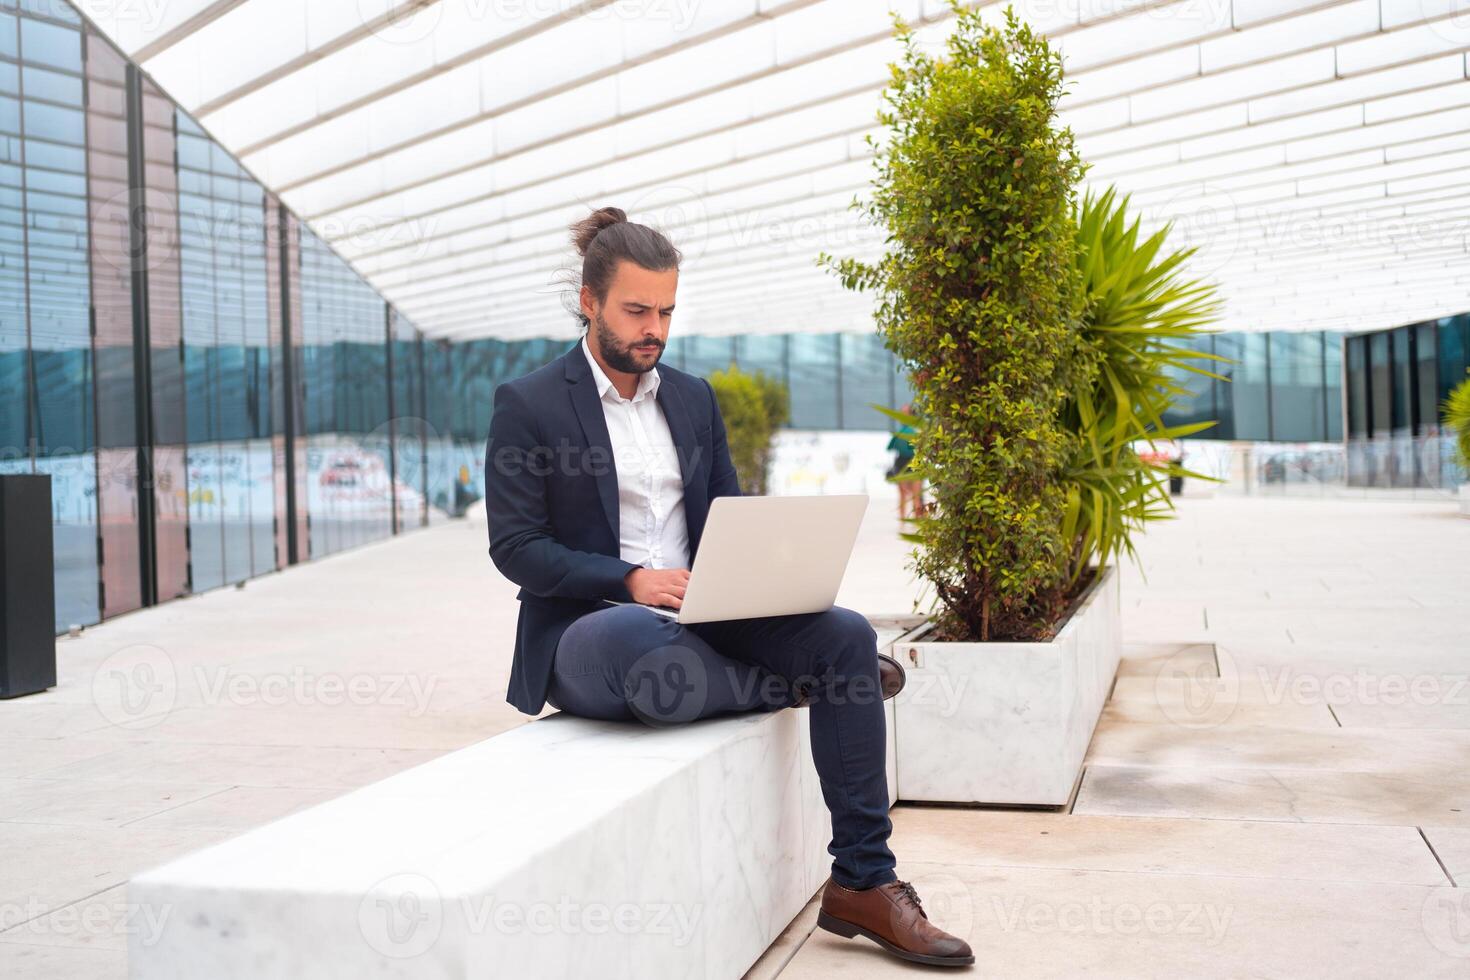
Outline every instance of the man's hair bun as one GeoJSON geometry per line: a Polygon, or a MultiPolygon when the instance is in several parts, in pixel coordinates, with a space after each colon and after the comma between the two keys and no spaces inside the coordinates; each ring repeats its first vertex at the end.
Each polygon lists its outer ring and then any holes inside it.
{"type": "Polygon", "coordinates": [[[594,238],[606,227],[628,221],[626,213],[619,208],[610,206],[597,209],[588,216],[571,225],[572,241],[579,255],[585,257],[594,238]]]}

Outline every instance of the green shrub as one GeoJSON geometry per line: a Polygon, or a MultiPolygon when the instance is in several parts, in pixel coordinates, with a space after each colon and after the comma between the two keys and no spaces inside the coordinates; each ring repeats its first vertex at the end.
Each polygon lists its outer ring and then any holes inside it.
{"type": "Polygon", "coordinates": [[[887,230],[888,251],[874,264],[820,257],[851,288],[877,291],[876,318],[887,345],[911,371],[915,414],[924,419],[915,438],[915,475],[927,479],[931,497],[908,538],[916,542],[915,567],[944,605],[934,635],[949,639],[1028,639],[1045,636],[1067,602],[1069,543],[1062,534],[1068,498],[1061,476],[1079,441],[1061,421],[1066,400],[1098,369],[1081,338],[1084,297],[1072,214],[1076,185],[1083,171],[1070,131],[1053,126],[1063,78],[1061,56],[1008,9],[1004,28],[992,28],[951,0],[957,20],[943,59],[921,51],[911,30],[895,16],[895,33],[904,46],[878,118],[891,129],[891,140],[874,158],[878,173],[870,202],[854,205],[887,230]]]}
{"type": "Polygon", "coordinates": [[[749,495],[766,494],[769,464],[774,432],[789,419],[789,395],[785,385],[761,372],[743,372],[733,362],[726,370],[713,372],[707,377],[715,394],[726,429],[727,444],[740,481],[741,493],[749,495]]]}
{"type": "Polygon", "coordinates": [[[915,429],[912,472],[928,481],[931,501],[903,537],[917,545],[914,570],[933,585],[941,605],[933,637],[954,640],[1032,640],[1052,637],[1070,601],[1119,552],[1133,553],[1130,534],[1173,508],[1165,486],[1171,473],[1211,479],[1173,464],[1162,469],[1142,460],[1133,445],[1140,440],[1181,438],[1214,423],[1166,427],[1161,415],[1184,389],[1177,380],[1184,371],[1220,377],[1187,362],[1218,357],[1188,348],[1219,311],[1213,287],[1184,277],[1182,267],[1194,249],[1160,255],[1169,227],[1143,240],[1111,190],[1077,204],[1075,187],[1084,172],[1069,130],[1054,125],[1064,81],[1060,57],[1007,8],[1004,27],[990,27],[951,0],[957,21],[944,58],[927,57],[898,17],[894,33],[905,44],[879,114],[892,139],[874,154],[878,173],[870,203],[853,205],[887,231],[888,251],[875,263],[819,257],[848,287],[877,292],[876,319],[886,344],[907,366],[915,393],[913,414],[873,406],[915,429]]]}
{"type": "Polygon", "coordinates": [[[1467,379],[1454,388],[1443,405],[1443,420],[1446,427],[1456,439],[1456,446],[1460,464],[1470,472],[1470,369],[1467,369],[1467,379]]]}

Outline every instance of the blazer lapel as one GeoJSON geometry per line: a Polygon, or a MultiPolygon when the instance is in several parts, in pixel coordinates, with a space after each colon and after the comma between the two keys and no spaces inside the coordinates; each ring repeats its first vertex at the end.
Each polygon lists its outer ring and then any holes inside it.
{"type": "Polygon", "coordinates": [[[692,564],[708,511],[708,501],[703,493],[691,493],[690,488],[699,458],[704,451],[697,441],[690,415],[686,408],[683,396],[671,379],[661,374],[657,397],[657,401],[667,420],[681,471],[685,518],[689,543],[689,557],[692,564]]]}
{"type": "Polygon", "coordinates": [[[660,372],[660,382],[655,400],[663,412],[669,426],[680,468],[683,485],[687,488],[693,476],[698,449],[690,419],[682,396],[672,382],[660,372]]]}
{"type": "Polygon", "coordinates": [[[596,384],[579,342],[566,356],[565,373],[573,406],[583,430],[588,446],[588,458],[581,462],[588,466],[595,475],[600,499],[612,537],[614,549],[620,546],[619,503],[617,477],[611,442],[596,384]]]}

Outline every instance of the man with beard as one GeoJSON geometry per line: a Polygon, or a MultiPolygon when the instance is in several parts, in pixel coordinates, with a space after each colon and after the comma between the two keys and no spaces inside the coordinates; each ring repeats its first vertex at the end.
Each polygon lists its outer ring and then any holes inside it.
{"type": "Polygon", "coordinates": [[[679,609],[712,498],[741,493],[712,387],[700,377],[660,364],[674,310],[680,254],[665,236],[608,206],[572,225],[572,240],[583,260],[578,302],[584,337],[557,360],[497,388],[486,454],[486,508],[492,561],[519,589],[521,605],[507,700],[523,712],[537,715],[546,703],[577,716],[665,725],[736,712],[808,708],[813,758],[832,819],[832,876],[824,891],[818,924],[843,936],[863,935],[904,959],[939,965],[972,965],[971,947],[930,923],[912,886],[896,877],[885,769],[885,717],[882,702],[903,686],[903,668],[877,652],[876,632],[860,613],[838,605],[813,613],[682,624],[635,603],[679,609]]]}

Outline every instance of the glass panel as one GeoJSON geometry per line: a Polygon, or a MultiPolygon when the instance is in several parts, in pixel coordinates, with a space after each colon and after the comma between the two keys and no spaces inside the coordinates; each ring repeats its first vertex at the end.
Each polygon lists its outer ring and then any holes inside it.
{"type": "Polygon", "coordinates": [[[1347,365],[1346,372],[1346,381],[1348,388],[1349,433],[1351,438],[1367,438],[1370,434],[1369,403],[1369,381],[1367,367],[1368,337],[1351,337],[1346,340],[1347,365]]]}
{"type": "Polygon", "coordinates": [[[1436,326],[1433,322],[1413,326],[1415,359],[1414,369],[1415,375],[1414,382],[1416,395],[1415,414],[1415,430],[1417,434],[1439,433],[1439,423],[1436,397],[1437,387],[1437,364],[1435,338],[1436,326]]]}
{"type": "Polygon", "coordinates": [[[87,68],[91,98],[87,113],[89,209],[91,224],[91,286],[95,319],[94,347],[98,429],[98,501],[102,559],[102,616],[108,617],[141,607],[140,559],[135,370],[126,147],[125,96],[125,62],[89,30],[87,68]]]}
{"type": "Polygon", "coordinates": [[[51,473],[55,552],[56,630],[95,623],[101,616],[97,546],[95,394],[90,319],[90,279],[84,120],[80,98],[81,36],[78,30],[21,17],[21,62],[64,68],[72,77],[42,84],[45,96],[70,103],[65,106],[36,101],[27,92],[21,103],[22,152],[24,161],[21,239],[25,249],[24,296],[29,305],[31,417],[35,472],[51,473]]]}
{"type": "Polygon", "coordinates": [[[1223,439],[1234,439],[1236,430],[1234,413],[1235,391],[1233,379],[1241,353],[1238,333],[1221,333],[1213,336],[1214,350],[1217,355],[1231,360],[1214,362],[1213,371],[1225,380],[1212,380],[1213,395],[1217,425],[1209,431],[1213,437],[1223,439]]]}
{"type": "Polygon", "coordinates": [[[753,373],[760,372],[783,383],[787,383],[786,368],[788,336],[784,334],[740,336],[736,338],[736,361],[741,370],[753,373]]]}
{"type": "Polygon", "coordinates": [[[684,337],[683,352],[684,371],[704,377],[716,370],[727,369],[736,356],[733,336],[697,336],[684,337]]]}
{"type": "Polygon", "coordinates": [[[427,525],[425,471],[425,428],[422,383],[422,350],[417,333],[410,322],[395,310],[391,314],[391,345],[393,388],[393,435],[394,505],[399,529],[427,525]]]}
{"type": "Polygon", "coordinates": [[[881,337],[878,333],[840,334],[841,378],[841,425],[845,429],[888,430],[889,418],[869,406],[874,403],[891,408],[898,408],[892,402],[894,391],[890,380],[892,376],[892,355],[883,346],[881,337]]]}
{"type": "Polygon", "coordinates": [[[455,494],[459,476],[454,458],[451,430],[454,405],[452,359],[456,352],[446,341],[425,341],[425,362],[425,414],[428,425],[427,460],[427,480],[429,504],[443,513],[455,513],[455,494]]]}
{"type": "MultiPolygon", "coordinates": [[[[28,349],[26,315],[25,253],[22,161],[20,155],[21,128],[18,72],[0,72],[0,473],[31,472],[28,438],[28,349]]],[[[15,16],[0,16],[0,53],[15,56],[15,16]]]]}
{"type": "Polygon", "coordinates": [[[383,300],[330,248],[306,228],[301,229],[302,340],[304,345],[303,381],[305,386],[307,465],[307,500],[311,515],[309,539],[313,558],[392,534],[392,495],[388,472],[390,447],[387,439],[386,308],[383,300]]]}
{"type": "MultiPolygon", "coordinates": [[[[1214,379],[1185,370],[1179,369],[1168,372],[1173,382],[1186,390],[1187,394],[1177,396],[1170,409],[1164,415],[1165,424],[1171,426],[1189,424],[1214,420],[1214,379]]],[[[1212,348],[1213,336],[1197,337],[1188,348],[1209,352],[1212,348]]],[[[1217,436],[1218,425],[1204,431],[1201,437],[1212,438],[1217,436]]],[[[1214,371],[1213,362],[1197,362],[1198,366],[1214,371]]]]}
{"type": "Polygon", "coordinates": [[[183,276],[185,360],[192,367],[189,412],[190,494],[195,591],[243,580],[276,568],[274,529],[274,457],[270,435],[268,293],[262,189],[190,119],[180,113],[178,125],[179,159],[180,258],[183,276]]]}
{"type": "Polygon", "coordinates": [[[0,14],[0,56],[11,58],[18,58],[17,17],[11,13],[0,14]]]}
{"type": "Polygon", "coordinates": [[[838,396],[836,381],[838,355],[837,334],[798,334],[790,335],[789,363],[791,394],[791,423],[792,428],[829,429],[838,427],[838,396]]]}
{"type": "Polygon", "coordinates": [[[1269,440],[1271,436],[1268,409],[1268,336],[1263,333],[1242,333],[1237,335],[1236,355],[1240,363],[1232,366],[1229,372],[1222,372],[1233,379],[1229,387],[1232,395],[1234,430],[1230,438],[1246,440],[1269,440]]]}
{"type": "MultiPolygon", "coordinates": [[[[81,70],[81,56],[80,33],[74,28],[41,21],[23,15],[20,24],[21,50],[23,59],[32,63],[65,69],[79,74],[81,70]]],[[[49,4],[47,12],[55,16],[54,8],[61,8],[60,4],[49,4]]]]}
{"type": "MultiPolygon", "coordinates": [[[[145,79],[143,83],[143,145],[147,178],[147,230],[149,245],[147,256],[151,397],[154,428],[153,467],[154,471],[156,575],[159,601],[189,594],[189,524],[191,486],[188,471],[186,412],[186,370],[190,365],[179,357],[183,336],[179,240],[178,183],[175,167],[174,107],[161,91],[145,79]]],[[[200,532],[208,539],[208,527],[200,532]]]]}
{"type": "Polygon", "coordinates": [[[1470,313],[1439,319],[1436,344],[1438,357],[1437,405],[1442,406],[1452,390],[1467,378],[1466,370],[1470,363],[1470,313]]]}
{"type": "Polygon", "coordinates": [[[1271,417],[1271,436],[1276,441],[1322,441],[1326,434],[1323,382],[1323,335],[1318,332],[1275,332],[1268,335],[1270,351],[1271,417]]]}
{"type": "Polygon", "coordinates": [[[1389,435],[1391,428],[1391,398],[1389,344],[1389,336],[1387,332],[1370,335],[1368,340],[1369,366],[1369,394],[1371,418],[1370,432],[1373,437],[1383,437],[1389,435]]]}
{"type": "Polygon", "coordinates": [[[1391,383],[1392,387],[1392,428],[1395,435],[1408,435],[1412,428],[1412,373],[1413,365],[1410,352],[1410,328],[1400,328],[1391,331],[1392,361],[1391,383]]]}
{"type": "Polygon", "coordinates": [[[1343,438],[1342,375],[1343,337],[1339,334],[1329,332],[1324,334],[1324,356],[1325,402],[1327,425],[1326,437],[1328,441],[1339,441],[1343,438]]]}

